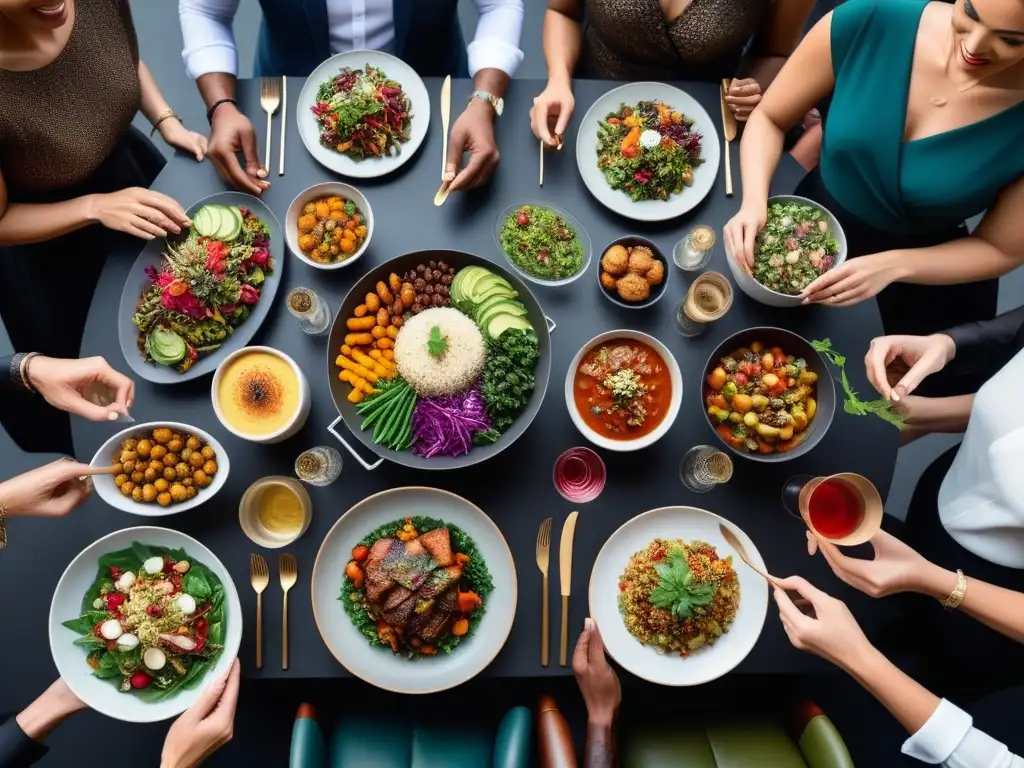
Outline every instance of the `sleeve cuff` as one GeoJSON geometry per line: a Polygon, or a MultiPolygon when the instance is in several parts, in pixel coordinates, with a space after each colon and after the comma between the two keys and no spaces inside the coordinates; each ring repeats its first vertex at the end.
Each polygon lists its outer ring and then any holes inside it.
{"type": "Polygon", "coordinates": [[[470,75],[475,76],[481,69],[495,68],[505,72],[509,77],[513,76],[525,56],[520,49],[501,40],[489,37],[475,40],[468,45],[467,50],[470,75]]]}
{"type": "Polygon", "coordinates": [[[48,752],[48,748],[34,741],[23,732],[15,717],[11,715],[5,722],[0,723],[0,766],[29,766],[39,761],[48,752]]]}
{"type": "Polygon", "coordinates": [[[929,764],[937,765],[945,763],[961,743],[973,726],[972,716],[943,698],[936,709],[921,729],[904,742],[901,753],[929,764]]]}
{"type": "Polygon", "coordinates": [[[183,51],[183,57],[188,74],[194,80],[205,74],[213,72],[221,72],[237,76],[238,68],[238,54],[235,46],[225,43],[218,43],[199,48],[183,51]]]}

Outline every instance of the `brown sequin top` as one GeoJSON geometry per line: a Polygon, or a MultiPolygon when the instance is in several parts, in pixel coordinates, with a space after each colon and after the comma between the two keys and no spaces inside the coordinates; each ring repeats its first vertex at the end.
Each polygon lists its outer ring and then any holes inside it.
{"type": "Polygon", "coordinates": [[[585,0],[586,24],[580,74],[584,76],[626,80],[660,80],[667,79],[712,80],[734,76],[745,46],[754,36],[771,7],[771,0],[693,0],[672,23],[667,22],[658,0],[585,0]]]}
{"type": "Polygon", "coordinates": [[[127,0],[76,0],[74,26],[63,50],[52,63],[32,71],[0,71],[0,167],[11,198],[17,200],[19,191],[32,192],[60,189],[85,181],[102,165],[130,124],[141,103],[141,89],[137,72],[138,44],[127,0]]]}

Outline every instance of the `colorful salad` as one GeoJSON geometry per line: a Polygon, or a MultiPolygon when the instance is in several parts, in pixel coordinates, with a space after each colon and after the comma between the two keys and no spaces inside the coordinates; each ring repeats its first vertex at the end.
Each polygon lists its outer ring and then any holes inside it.
{"type": "Polygon", "coordinates": [[[83,599],[81,617],[63,622],[63,626],[81,635],[73,642],[87,650],[86,661],[96,677],[113,680],[122,692],[133,692],[147,700],[160,699],[179,690],[196,687],[206,672],[213,668],[223,650],[226,628],[226,605],[225,590],[219,578],[205,566],[190,558],[184,551],[153,547],[135,542],[131,548],[106,554],[100,558],[97,577],[83,599]]]}
{"type": "Polygon", "coordinates": [[[798,295],[814,280],[833,266],[838,252],[838,244],[829,229],[825,214],[821,209],[798,203],[775,204],[769,206],[765,228],[758,234],[755,249],[754,277],[763,285],[771,290],[788,295],[798,295]]]}
{"type": "Polygon", "coordinates": [[[274,264],[269,251],[270,240],[268,227],[248,209],[235,206],[205,205],[192,218],[192,225],[185,236],[167,239],[161,265],[145,269],[150,282],[136,306],[132,321],[138,330],[137,346],[148,362],[175,368],[183,374],[202,355],[216,350],[249,316],[251,306],[257,304],[266,275],[273,274],[274,264]]]}
{"type": "Polygon", "coordinates": [[[529,205],[524,205],[511,212],[501,226],[499,237],[502,250],[511,263],[528,274],[544,280],[562,280],[576,275],[583,268],[584,254],[575,231],[557,211],[529,205]]]}
{"type": "Polygon", "coordinates": [[[598,165],[612,189],[624,191],[633,201],[665,200],[692,184],[694,168],[701,164],[701,134],[692,130],[693,120],[661,101],[644,101],[632,106],[622,104],[618,111],[609,113],[599,125],[597,147],[598,165]]]}
{"type": "Polygon", "coordinates": [[[411,119],[411,103],[399,83],[388,78],[382,70],[368,64],[362,69],[342,68],[339,75],[321,84],[317,92],[316,102],[311,109],[320,128],[320,141],[322,145],[358,160],[401,152],[401,144],[410,139],[411,119]]]}

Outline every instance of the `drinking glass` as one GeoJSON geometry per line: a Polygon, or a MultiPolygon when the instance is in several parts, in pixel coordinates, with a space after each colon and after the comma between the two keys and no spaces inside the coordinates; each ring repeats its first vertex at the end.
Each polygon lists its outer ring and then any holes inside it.
{"type": "Polygon", "coordinates": [[[733,474],[733,463],[728,454],[714,447],[706,445],[692,447],[685,455],[680,466],[680,478],[684,485],[693,492],[704,493],[709,491],[717,485],[728,482],[733,474]]]}
{"type": "Polygon", "coordinates": [[[328,331],[331,323],[332,314],[327,302],[322,299],[311,289],[303,287],[299,287],[292,290],[288,295],[286,302],[288,309],[292,315],[298,319],[300,328],[303,332],[312,335],[322,335],[328,331]]]}
{"type": "Polygon", "coordinates": [[[680,269],[688,271],[698,271],[703,269],[707,264],[712,254],[716,240],[715,230],[706,225],[696,225],[673,247],[673,261],[680,269]]]}
{"type": "Polygon", "coordinates": [[[299,479],[311,485],[318,486],[327,486],[334,482],[340,474],[342,467],[342,458],[340,453],[331,446],[317,446],[301,453],[295,463],[295,473],[299,479]]]}
{"type": "Polygon", "coordinates": [[[789,513],[801,519],[814,534],[837,545],[851,546],[866,542],[880,529],[883,512],[883,502],[876,488],[866,477],[852,473],[840,473],[826,477],[799,475],[790,478],[783,486],[782,495],[783,504],[789,513]]]}
{"type": "Polygon", "coordinates": [[[716,272],[705,272],[696,278],[690,286],[685,299],[676,306],[676,327],[678,332],[685,337],[694,337],[703,333],[709,324],[725,315],[731,306],[733,298],[731,282],[723,275],[716,272]]]}

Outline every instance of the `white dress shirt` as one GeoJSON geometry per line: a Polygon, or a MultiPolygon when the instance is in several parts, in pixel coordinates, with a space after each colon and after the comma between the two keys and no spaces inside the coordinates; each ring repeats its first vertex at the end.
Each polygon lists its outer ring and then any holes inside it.
{"type": "Polygon", "coordinates": [[[947,768],[1024,768],[1024,759],[1010,753],[1006,746],[973,727],[973,719],[969,714],[942,698],[938,707],[922,728],[905,742],[902,748],[904,754],[932,765],[941,765],[947,768]]]}
{"type": "MultiPolygon", "coordinates": [[[[238,57],[232,25],[240,0],[179,0],[179,13],[184,43],[183,56],[188,73],[193,79],[210,72],[223,72],[238,75],[238,57]]],[[[475,38],[467,47],[469,69],[472,76],[484,68],[496,68],[512,76],[523,58],[519,45],[524,13],[524,0],[475,0],[479,15],[475,38]]],[[[394,39],[393,0],[324,0],[326,4],[332,53],[363,49],[373,49],[393,53],[394,39]]]]}
{"type": "Polygon", "coordinates": [[[985,560],[1011,568],[1024,568],[1024,496],[1020,479],[1024,462],[1024,410],[1014,406],[1024,385],[1024,350],[1018,354],[981,388],[975,397],[967,430],[954,462],[944,478],[938,497],[939,514],[943,526],[960,545],[985,560]]]}

